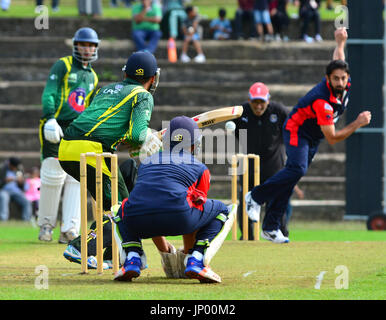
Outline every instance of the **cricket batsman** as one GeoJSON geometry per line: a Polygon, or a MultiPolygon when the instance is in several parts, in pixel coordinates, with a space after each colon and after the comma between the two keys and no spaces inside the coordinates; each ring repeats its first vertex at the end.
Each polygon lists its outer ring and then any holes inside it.
{"type": "Polygon", "coordinates": [[[128,199],[125,199],[121,205],[112,207],[113,220],[117,223],[116,236],[120,252],[122,267],[116,274],[114,280],[123,281],[130,281],[134,278],[139,277],[142,269],[146,267],[146,257],[140,240],[160,236],[170,236],[190,234],[196,232],[194,245],[186,259],[184,273],[186,277],[196,279],[205,283],[216,283],[221,282],[221,278],[207,264],[220,247],[232,225],[236,214],[237,206],[233,205],[228,207],[220,201],[208,199],[207,194],[210,187],[210,173],[207,167],[194,157],[194,152],[200,147],[202,135],[196,123],[188,117],[183,116],[172,119],[163,139],[163,151],[152,155],[144,160],[139,167],[137,181],[128,199]]]}
{"type": "MultiPolygon", "coordinates": [[[[64,171],[79,181],[80,154],[88,152],[102,153],[107,152],[115,153],[118,144],[128,145],[131,154],[150,155],[159,150],[162,144],[157,134],[152,132],[148,126],[150,121],[154,106],[153,95],[158,85],[160,72],[155,58],[151,53],[139,51],[132,54],[128,59],[123,69],[124,73],[124,81],[108,85],[98,90],[90,106],[67,128],[59,147],[59,162],[64,171]]],[[[134,159],[129,159],[120,166],[118,173],[118,201],[122,201],[129,196],[127,182],[133,185],[136,173],[134,159]]],[[[102,163],[103,179],[103,210],[110,212],[111,207],[110,158],[105,158],[102,163]]],[[[87,182],[88,190],[94,199],[96,199],[95,179],[96,175],[95,158],[87,158],[87,182]]],[[[80,235],[67,246],[64,254],[65,258],[73,262],[80,263],[81,256],[80,251],[80,235]]],[[[112,241],[111,236],[111,222],[105,215],[103,228],[104,238],[104,260],[109,260],[112,241]]],[[[92,254],[95,250],[95,238],[88,241],[90,254],[88,263],[90,268],[96,268],[96,259],[92,254]]],[[[164,237],[159,237],[154,240],[159,250],[163,252],[170,252],[170,246],[164,237]]]]}
{"type": "Polygon", "coordinates": [[[57,158],[59,146],[63,133],[72,121],[78,117],[89,105],[96,90],[98,78],[91,66],[91,62],[96,61],[99,41],[97,33],[92,28],[82,28],[77,30],[73,38],[73,50],[72,55],[61,58],[52,65],[42,97],[43,116],[40,120],[39,133],[41,148],[41,177],[40,200],[37,223],[40,228],[38,239],[42,241],[52,241],[52,233],[57,221],[58,211],[63,185],[64,189],[62,203],[62,222],[59,243],[67,243],[78,236],[80,227],[80,184],[62,169],[57,158]]]}

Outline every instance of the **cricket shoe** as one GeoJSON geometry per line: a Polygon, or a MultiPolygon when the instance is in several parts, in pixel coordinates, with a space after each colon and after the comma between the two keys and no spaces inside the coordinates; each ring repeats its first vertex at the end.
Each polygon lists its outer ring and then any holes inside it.
{"type": "Polygon", "coordinates": [[[186,63],[190,62],[191,60],[191,59],[187,54],[183,53],[182,53],[180,57],[181,62],[186,63]]]}
{"type": "Polygon", "coordinates": [[[65,232],[61,232],[60,237],[58,241],[59,243],[63,244],[67,244],[71,241],[78,237],[79,235],[76,231],[75,229],[70,229],[69,231],[65,232]]]}
{"type": "Polygon", "coordinates": [[[38,238],[41,241],[52,241],[53,228],[48,224],[44,224],[44,225],[40,227],[40,230],[38,238]]]}
{"type": "Polygon", "coordinates": [[[81,264],[81,253],[72,245],[68,245],[65,250],[63,254],[64,257],[71,262],[75,262],[76,263],[81,264]]]}
{"type": "Polygon", "coordinates": [[[260,220],[260,214],[261,206],[256,202],[252,199],[251,192],[249,191],[245,196],[245,201],[247,214],[251,221],[256,222],[260,220]]]}
{"type": "Polygon", "coordinates": [[[202,283],[221,283],[221,277],[214,272],[209,266],[204,266],[203,261],[201,260],[197,260],[194,256],[190,256],[187,261],[187,266],[185,270],[185,275],[189,278],[193,279],[197,279],[202,283]]]}
{"type": "Polygon", "coordinates": [[[268,240],[274,243],[289,243],[289,238],[284,236],[280,229],[276,230],[269,231],[265,230],[262,230],[261,235],[264,239],[268,240]]]}
{"type": "MultiPolygon", "coordinates": [[[[75,262],[76,263],[81,264],[81,253],[72,245],[68,245],[63,254],[64,257],[71,262],[75,262]]],[[[96,269],[97,267],[97,259],[93,256],[89,256],[87,260],[87,262],[88,268],[92,269],[96,269]]],[[[108,269],[112,269],[112,262],[109,260],[105,260],[103,263],[103,269],[107,270],[108,269]]]]}
{"type": "MultiPolygon", "coordinates": [[[[87,258],[87,262],[88,268],[93,269],[97,269],[97,258],[94,256],[90,256],[87,258]]],[[[103,261],[103,269],[105,270],[110,269],[112,268],[112,264],[110,264],[105,261],[103,261]]]]}
{"type": "Polygon", "coordinates": [[[194,62],[199,63],[204,63],[206,62],[206,58],[204,54],[199,54],[194,58],[194,62]]]}
{"type": "Polygon", "coordinates": [[[140,256],[136,253],[130,252],[127,257],[123,266],[120,270],[117,271],[114,277],[114,280],[119,281],[132,281],[133,278],[135,278],[139,277],[141,272],[140,271],[142,263],[140,256]]]}

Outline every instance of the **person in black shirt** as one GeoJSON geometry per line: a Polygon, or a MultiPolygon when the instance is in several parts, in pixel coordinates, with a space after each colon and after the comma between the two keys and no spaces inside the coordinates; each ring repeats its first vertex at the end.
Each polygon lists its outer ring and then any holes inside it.
{"type": "MultiPolygon", "coordinates": [[[[256,82],[249,89],[249,100],[243,104],[244,111],[241,117],[233,120],[236,124],[235,135],[239,140],[239,130],[243,129],[247,129],[247,140],[246,145],[242,145],[242,152],[248,154],[256,154],[260,156],[260,183],[262,183],[278,171],[283,168],[285,161],[285,149],[282,134],[282,128],[289,111],[285,106],[278,102],[270,101],[269,89],[264,83],[256,82]]],[[[248,189],[250,190],[254,187],[253,160],[249,159],[249,185],[248,189]]],[[[238,216],[238,221],[241,231],[243,227],[242,223],[243,201],[240,201],[238,216]]],[[[249,219],[249,227],[248,232],[250,240],[254,240],[252,223],[249,219]]],[[[283,234],[288,234],[286,228],[286,224],[283,224],[283,234]]],[[[242,194],[242,188],[240,188],[239,199],[243,199],[242,194]]]]}

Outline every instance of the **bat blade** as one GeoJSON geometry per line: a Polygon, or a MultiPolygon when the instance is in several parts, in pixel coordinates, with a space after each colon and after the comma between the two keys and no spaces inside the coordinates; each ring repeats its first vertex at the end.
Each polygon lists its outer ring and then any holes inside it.
{"type": "MultiPolygon", "coordinates": [[[[238,118],[242,115],[243,111],[243,106],[232,106],[230,107],[226,107],[220,108],[213,110],[208,111],[193,117],[192,118],[197,124],[199,128],[201,128],[213,125],[222,122],[238,118]]],[[[166,130],[166,127],[157,133],[161,139],[166,130]]]]}
{"type": "Polygon", "coordinates": [[[243,112],[243,107],[241,106],[234,106],[232,107],[226,107],[213,110],[200,114],[192,118],[197,124],[200,128],[209,126],[214,124],[233,119],[237,118],[241,116],[243,112]]]}

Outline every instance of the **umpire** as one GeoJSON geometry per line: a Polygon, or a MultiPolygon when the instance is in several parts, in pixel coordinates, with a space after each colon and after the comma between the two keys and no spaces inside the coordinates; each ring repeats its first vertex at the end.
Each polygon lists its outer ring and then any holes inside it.
{"type": "MultiPolygon", "coordinates": [[[[282,127],[289,112],[285,106],[278,102],[270,101],[270,96],[269,89],[263,82],[256,82],[249,89],[249,100],[243,104],[244,111],[241,117],[234,120],[236,126],[235,135],[238,140],[240,135],[239,129],[247,129],[247,141],[241,141],[242,151],[248,154],[256,154],[260,156],[260,164],[261,168],[260,175],[260,183],[262,183],[282,168],[285,162],[285,148],[283,142],[282,131],[282,127]]],[[[253,159],[249,159],[249,182],[248,191],[254,187],[254,180],[253,159]]],[[[238,221],[241,231],[243,230],[242,218],[243,206],[243,201],[240,201],[238,212],[238,221]]],[[[248,219],[249,223],[248,228],[249,240],[254,240],[253,229],[252,222],[248,219]]],[[[239,190],[239,199],[243,199],[242,192],[242,187],[239,190]]]]}

